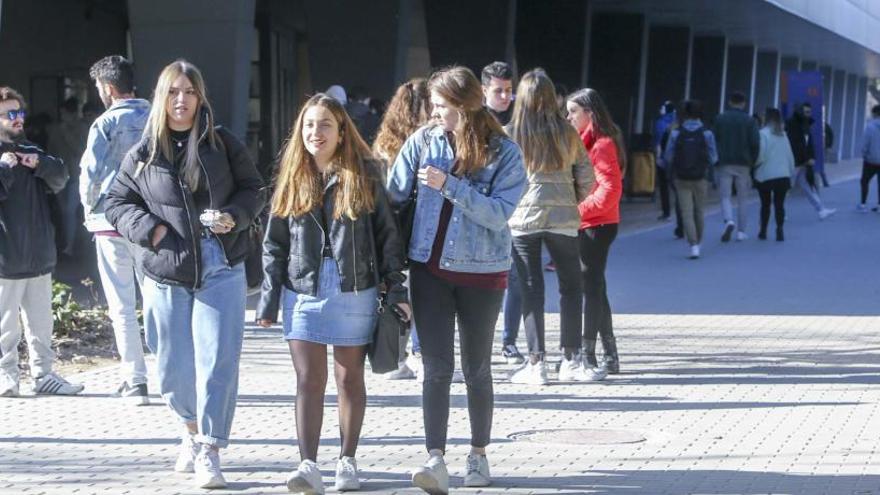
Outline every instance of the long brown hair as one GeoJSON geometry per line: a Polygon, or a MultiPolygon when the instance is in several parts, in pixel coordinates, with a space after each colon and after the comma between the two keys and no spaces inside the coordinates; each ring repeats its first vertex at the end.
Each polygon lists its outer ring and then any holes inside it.
{"type": "Polygon", "coordinates": [[[334,197],[334,220],[345,216],[355,221],[361,213],[373,211],[375,203],[372,186],[365,162],[371,158],[371,153],[350,117],[338,101],[321,92],[310,98],[299,113],[288,140],[280,155],[280,163],[271,208],[272,214],[279,217],[300,216],[323,204],[323,186],[320,174],[312,156],[306,149],[302,134],[305,113],[312,107],[321,106],[329,110],[337,122],[341,141],[333,157],[333,168],[339,180],[334,197]]]}
{"type": "Polygon", "coordinates": [[[567,100],[573,102],[591,113],[592,128],[599,136],[608,137],[614,142],[616,149],[618,162],[621,170],[625,172],[626,168],[627,156],[622,133],[620,129],[614,122],[603,100],[597,91],[591,88],[584,88],[570,95],[567,100]]]}
{"type": "Polygon", "coordinates": [[[373,147],[374,154],[386,161],[389,166],[395,159],[407,138],[422,125],[428,122],[431,113],[430,98],[426,78],[414,78],[401,85],[396,91],[388,106],[379,128],[373,147]]]}
{"type": "Polygon", "coordinates": [[[482,105],[483,95],[480,82],[469,68],[454,66],[434,72],[428,83],[429,90],[444,98],[460,115],[459,123],[454,132],[457,162],[454,172],[458,175],[471,174],[487,165],[491,158],[489,154],[489,141],[494,136],[505,136],[504,130],[498,122],[482,105]]]}
{"type": "Polygon", "coordinates": [[[143,133],[149,137],[149,150],[147,162],[138,166],[135,176],[139,174],[145,165],[151,163],[160,155],[170,163],[174,163],[174,154],[166,107],[172,83],[181,75],[185,76],[192,85],[198,100],[192,128],[190,129],[181,169],[183,179],[192,191],[197,190],[201,173],[201,163],[198,151],[200,140],[200,130],[203,126],[201,119],[205,119],[204,126],[207,140],[212,149],[217,149],[217,137],[214,130],[214,118],[211,106],[207,99],[206,86],[198,68],[186,60],[178,59],[165,67],[160,74],[153,95],[153,101],[143,133]]]}
{"type": "Polygon", "coordinates": [[[521,79],[516,91],[517,97],[515,102],[510,125],[510,136],[522,149],[526,170],[531,173],[549,171],[557,171],[570,166],[575,162],[578,153],[583,146],[576,132],[561,114],[556,98],[555,85],[543,69],[538,68],[528,72],[521,79]]]}

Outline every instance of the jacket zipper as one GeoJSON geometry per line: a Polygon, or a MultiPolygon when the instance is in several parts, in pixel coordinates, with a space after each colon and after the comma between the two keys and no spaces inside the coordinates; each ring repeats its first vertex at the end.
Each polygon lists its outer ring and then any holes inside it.
{"type": "MultiPolygon", "coordinates": [[[[322,233],[321,259],[319,266],[318,275],[319,279],[318,282],[320,285],[320,275],[322,271],[324,260],[323,262],[324,257],[323,254],[324,244],[327,235],[321,223],[317,219],[314,215],[310,210],[309,215],[318,226],[322,233]]],[[[317,286],[314,290],[315,294],[317,294],[317,286]]]]}
{"type": "Polygon", "coordinates": [[[189,206],[188,195],[188,187],[183,182],[182,176],[178,175],[178,182],[181,188],[183,195],[183,201],[186,210],[192,238],[194,251],[195,279],[193,287],[194,291],[200,287],[200,251],[197,240],[197,233],[193,227],[192,218],[192,213],[189,206]]]}
{"type": "Polygon", "coordinates": [[[353,268],[354,282],[354,292],[356,296],[358,294],[357,273],[357,251],[356,247],[355,236],[356,230],[354,220],[351,220],[352,226],[352,244],[354,260],[353,268]]]}
{"type": "MultiPolygon", "coordinates": [[[[210,208],[214,210],[214,205],[212,189],[211,182],[210,178],[204,165],[200,158],[199,160],[200,167],[205,176],[208,189],[209,196],[209,200],[210,208]]],[[[226,251],[225,247],[217,234],[212,231],[212,235],[213,235],[220,245],[227,263],[227,266],[229,266],[230,261],[226,251]]]]}

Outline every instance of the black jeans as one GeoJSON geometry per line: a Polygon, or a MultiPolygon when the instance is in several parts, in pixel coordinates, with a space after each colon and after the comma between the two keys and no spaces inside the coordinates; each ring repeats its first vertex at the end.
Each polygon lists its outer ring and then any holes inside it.
{"type": "Polygon", "coordinates": [[[779,178],[757,183],[761,203],[760,214],[760,232],[766,233],[767,227],[769,223],[771,202],[774,210],[776,226],[779,230],[783,227],[785,216],[784,204],[786,195],[791,186],[790,179],[786,177],[784,178],[779,178]]]}
{"type": "Polygon", "coordinates": [[[413,263],[410,270],[412,303],[415,323],[419,333],[424,369],[422,403],[427,449],[446,450],[450,395],[450,385],[454,368],[454,333],[457,315],[461,350],[461,363],[467,389],[467,399],[471,430],[471,446],[482,448],[490,443],[494,403],[491,360],[495,324],[500,310],[504,291],[500,289],[480,289],[457,286],[430,273],[423,264],[413,263]]]}
{"type": "Polygon", "coordinates": [[[546,245],[551,258],[555,264],[558,277],[560,300],[560,320],[561,346],[565,348],[581,348],[583,302],[582,284],[579,272],[579,258],[578,241],[576,237],[552,233],[543,232],[513,237],[514,261],[518,275],[523,301],[523,311],[529,354],[543,356],[545,352],[545,327],[544,312],[545,298],[544,269],[542,261],[542,245],[546,245]]]}
{"type": "Polygon", "coordinates": [[[616,237],[618,230],[618,224],[607,224],[591,228],[583,229],[579,233],[581,268],[585,298],[584,325],[584,339],[593,342],[599,334],[604,338],[613,338],[612,315],[607,295],[607,288],[605,273],[610,247],[616,237]]]}
{"type": "Polygon", "coordinates": [[[861,204],[867,203],[870,182],[875,175],[877,176],[878,192],[878,204],[880,204],[880,166],[863,162],[862,174],[860,182],[861,204]]]}

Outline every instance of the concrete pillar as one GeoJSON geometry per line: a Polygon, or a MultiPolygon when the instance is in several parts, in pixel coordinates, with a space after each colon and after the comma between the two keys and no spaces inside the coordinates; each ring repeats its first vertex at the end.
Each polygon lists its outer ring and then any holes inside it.
{"type": "Polygon", "coordinates": [[[588,86],[598,90],[603,97],[615,121],[627,136],[636,130],[635,120],[637,115],[644,16],[637,14],[595,12],[592,17],[591,32],[588,86]]]}
{"type": "MultiPolygon", "coordinates": [[[[516,7],[516,0],[489,0],[478,2],[467,0],[425,1],[425,12],[431,63],[432,67],[441,67],[452,64],[459,64],[471,68],[478,77],[483,67],[494,61],[505,61],[515,66],[513,41],[516,7]]],[[[366,6],[373,2],[364,2],[366,6]]]]}
{"type": "Polygon", "coordinates": [[[155,86],[158,75],[162,68],[177,58],[186,58],[202,71],[208,90],[208,97],[215,112],[217,122],[227,127],[240,138],[244,138],[248,119],[248,93],[251,76],[251,56],[256,39],[254,26],[255,12],[255,0],[195,0],[184,2],[173,0],[129,0],[128,4],[132,53],[136,67],[136,81],[142,96],[149,97],[155,86]]]}
{"type": "Polygon", "coordinates": [[[649,44],[647,68],[647,81],[645,92],[644,130],[650,132],[652,128],[652,122],[657,117],[659,108],[666,99],[677,103],[685,98],[687,69],[688,69],[688,54],[691,35],[689,28],[674,26],[651,26],[649,33],[649,44]]]}
{"type": "Polygon", "coordinates": [[[841,142],[842,148],[842,155],[844,159],[848,159],[853,158],[853,150],[855,138],[855,125],[858,107],[858,91],[859,79],[857,75],[849,73],[847,77],[845,104],[845,112],[843,129],[844,129],[841,142]]]}
{"type": "Polygon", "coordinates": [[[587,30],[583,21],[586,15],[586,3],[579,0],[563,0],[550,3],[527,1],[518,1],[516,5],[516,27],[515,40],[517,65],[521,73],[540,66],[545,69],[555,83],[565,85],[570,93],[580,87],[585,57],[583,56],[584,44],[572,41],[584,39],[587,30]]]}
{"type": "Polygon", "coordinates": [[[868,80],[866,77],[861,77],[858,81],[856,100],[856,106],[854,126],[853,155],[854,158],[861,158],[861,146],[863,138],[865,123],[866,125],[867,99],[868,92],[867,88],[868,80]]]}
{"type": "Polygon", "coordinates": [[[724,80],[724,64],[726,53],[726,39],[722,36],[702,36],[693,37],[691,83],[690,99],[702,100],[704,108],[704,122],[709,123],[719,113],[723,90],[724,80]]]}
{"type": "Polygon", "coordinates": [[[755,71],[754,100],[752,105],[753,111],[762,115],[767,107],[775,106],[775,96],[779,54],[776,52],[758,52],[757,55],[755,71]]]}
{"type": "Polygon", "coordinates": [[[842,127],[844,108],[845,71],[841,70],[834,70],[832,78],[832,92],[831,96],[832,106],[829,123],[836,137],[831,153],[835,161],[839,161],[841,157],[840,151],[842,147],[841,145],[843,134],[843,125],[842,127]]]}
{"type": "MultiPolygon", "coordinates": [[[[726,105],[727,95],[735,91],[742,92],[748,98],[752,93],[753,73],[754,69],[755,47],[751,45],[730,45],[727,49],[727,72],[725,78],[725,86],[726,90],[723,99],[722,109],[726,105]]],[[[746,104],[751,106],[751,100],[746,104]]]]}

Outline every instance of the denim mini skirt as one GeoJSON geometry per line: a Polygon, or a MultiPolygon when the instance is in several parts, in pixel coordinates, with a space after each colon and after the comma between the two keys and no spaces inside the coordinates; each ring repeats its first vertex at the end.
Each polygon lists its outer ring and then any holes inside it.
{"type": "Polygon", "coordinates": [[[338,263],[332,258],[323,258],[318,280],[319,287],[316,296],[296,293],[285,288],[282,295],[283,335],[286,340],[301,340],[315,343],[338,346],[358,346],[365,345],[371,341],[378,316],[378,291],[376,287],[354,292],[341,292],[338,263]]]}

